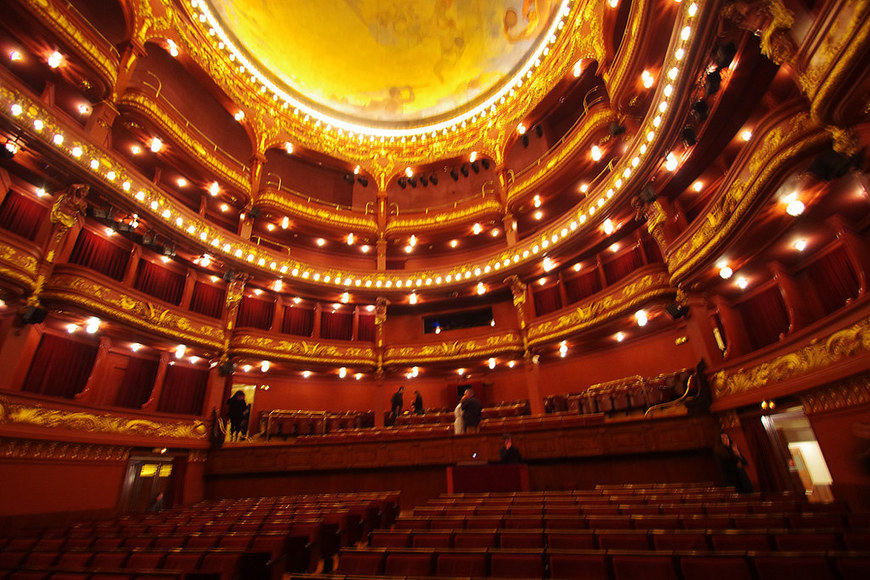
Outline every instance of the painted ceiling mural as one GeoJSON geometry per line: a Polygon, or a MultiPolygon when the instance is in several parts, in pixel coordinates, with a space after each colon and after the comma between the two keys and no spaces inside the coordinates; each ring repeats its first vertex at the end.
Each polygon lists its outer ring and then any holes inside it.
{"type": "Polygon", "coordinates": [[[497,89],[517,71],[543,38],[559,8],[558,0],[209,0],[226,30],[235,36],[241,46],[277,79],[313,106],[364,125],[405,126],[442,118],[474,105],[497,89]]]}

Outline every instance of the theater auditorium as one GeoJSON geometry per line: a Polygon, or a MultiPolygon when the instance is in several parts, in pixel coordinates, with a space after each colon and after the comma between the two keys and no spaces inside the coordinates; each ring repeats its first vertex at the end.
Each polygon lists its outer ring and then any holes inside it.
{"type": "Polygon", "coordinates": [[[0,578],[31,580],[450,578],[736,580],[865,578],[870,568],[870,186],[866,146],[870,137],[870,0],[7,0],[0,29],[0,578]]]}

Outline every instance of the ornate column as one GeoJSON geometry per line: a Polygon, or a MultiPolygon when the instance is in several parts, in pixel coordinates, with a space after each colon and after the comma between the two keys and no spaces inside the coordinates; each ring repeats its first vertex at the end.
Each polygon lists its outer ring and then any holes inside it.
{"type": "Polygon", "coordinates": [[[190,304],[195,285],[197,281],[197,275],[194,269],[188,268],[187,271],[181,299],[179,306],[187,310],[189,309],[190,304]]]}
{"type": "Polygon", "coordinates": [[[512,274],[503,281],[511,290],[514,308],[516,312],[520,336],[522,340],[525,375],[528,400],[529,400],[532,414],[540,414],[544,412],[543,403],[540,395],[539,380],[538,358],[530,353],[528,346],[528,314],[525,307],[528,293],[527,285],[520,280],[518,276],[512,274]]]}
{"type": "Polygon", "coordinates": [[[868,290],[868,276],[870,276],[870,252],[863,241],[839,215],[831,216],[827,221],[828,225],[835,231],[837,237],[840,241],[858,279],[859,287],[859,294],[864,295],[868,290]]]}
{"type": "Polygon", "coordinates": [[[133,246],[128,263],[127,268],[122,281],[122,284],[126,287],[132,288],[134,285],[140,259],[141,259],[142,251],[140,244],[133,244],[133,246]]]}
{"type": "Polygon", "coordinates": [[[384,235],[388,219],[388,206],[389,208],[387,193],[383,190],[378,190],[376,197],[378,236],[375,246],[376,248],[376,270],[381,271],[386,270],[386,258],[387,242],[384,235]]]}
{"type": "Polygon", "coordinates": [[[315,304],[314,310],[313,323],[312,334],[311,338],[320,338],[321,336],[322,307],[322,306],[319,302],[315,304]]]}
{"type": "Polygon", "coordinates": [[[91,141],[107,147],[110,142],[112,126],[119,113],[115,105],[128,87],[137,63],[140,56],[146,55],[146,48],[136,39],[127,42],[122,48],[121,59],[118,70],[118,75],[110,97],[96,104],[93,109],[85,125],[85,131],[91,137],[91,141]]]}
{"type": "Polygon", "coordinates": [[[384,392],[384,380],[383,361],[385,346],[385,325],[387,314],[387,307],[390,302],[384,297],[377,297],[375,307],[375,330],[376,334],[375,341],[376,369],[375,368],[376,384],[376,388],[372,389],[373,393],[372,407],[375,411],[375,427],[384,427],[384,414],[382,411],[384,392]]]}
{"type": "Polygon", "coordinates": [[[168,369],[171,356],[169,352],[161,352],[159,362],[158,369],[156,374],[153,388],[147,401],[142,405],[141,410],[151,412],[156,412],[158,405],[161,396],[167,370],[168,369]]]}
{"type": "Polygon", "coordinates": [[[504,213],[502,220],[507,246],[512,247],[516,245],[518,240],[517,235],[517,219],[507,210],[507,193],[508,173],[502,165],[495,170],[498,177],[495,183],[495,192],[502,207],[504,213]]]}

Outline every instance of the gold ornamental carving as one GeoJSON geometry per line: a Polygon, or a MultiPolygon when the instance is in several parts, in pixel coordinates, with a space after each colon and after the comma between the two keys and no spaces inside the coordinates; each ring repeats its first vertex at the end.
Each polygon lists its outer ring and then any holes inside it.
{"type": "Polygon", "coordinates": [[[511,353],[521,354],[523,346],[522,339],[517,333],[509,332],[503,334],[474,339],[462,340],[432,344],[387,347],[384,356],[384,366],[429,362],[448,362],[511,353]]]}
{"type": "Polygon", "coordinates": [[[453,227],[465,223],[484,220],[489,216],[497,216],[501,214],[502,207],[498,200],[493,198],[485,198],[477,202],[455,208],[451,210],[435,208],[433,212],[410,212],[406,215],[401,215],[391,218],[384,230],[385,235],[400,235],[408,233],[416,233],[436,230],[453,227]]]}
{"type": "Polygon", "coordinates": [[[53,205],[50,211],[50,220],[52,224],[57,224],[59,228],[65,231],[77,225],[80,216],[83,216],[87,208],[87,203],[85,200],[89,190],[89,186],[82,184],[73,184],[67,188],[67,190],[59,195],[53,205]]]}
{"type": "Polygon", "coordinates": [[[812,414],[847,408],[870,403],[870,375],[864,374],[838,382],[835,384],[818,388],[801,395],[800,399],[804,408],[805,413],[812,414]]]}
{"type": "Polygon", "coordinates": [[[363,345],[332,344],[304,339],[275,339],[260,335],[254,335],[237,332],[232,338],[230,344],[230,356],[243,357],[267,358],[271,360],[303,361],[313,363],[373,366],[375,362],[375,352],[373,347],[367,344],[363,345]]]}
{"type": "Polygon", "coordinates": [[[735,371],[719,371],[712,377],[711,386],[715,398],[719,399],[727,396],[759,390],[773,384],[804,375],[830,366],[846,359],[865,354],[870,350],[870,317],[822,338],[815,339],[799,350],[783,355],[748,369],[741,368],[735,371]]]}
{"type": "Polygon", "coordinates": [[[0,438],[0,457],[11,459],[36,459],[90,461],[117,462],[126,462],[131,451],[129,447],[50,441],[0,438]]]}
{"type": "Polygon", "coordinates": [[[364,215],[345,209],[313,200],[309,197],[296,192],[289,192],[283,189],[278,191],[268,188],[260,191],[257,200],[257,206],[266,209],[270,209],[286,215],[292,219],[301,219],[332,228],[344,228],[354,232],[358,235],[377,235],[378,228],[375,216],[369,215],[364,215]]]}
{"type": "Polygon", "coordinates": [[[621,316],[641,304],[655,298],[673,297],[675,290],[669,285],[669,276],[664,271],[643,275],[639,280],[627,284],[598,299],[589,300],[571,309],[568,313],[559,315],[554,319],[531,324],[528,331],[530,347],[546,343],[603,323],[608,320],[621,316]]]}
{"type": "Polygon", "coordinates": [[[209,430],[206,424],[199,420],[172,423],[89,412],[47,408],[38,404],[27,404],[13,401],[6,397],[0,396],[0,424],[28,425],[49,429],[56,429],[148,437],[198,439],[207,439],[209,430]]]}
{"type": "Polygon", "coordinates": [[[0,242],[0,278],[12,280],[26,289],[31,290],[35,287],[36,283],[38,262],[35,256],[28,255],[23,251],[4,242],[0,242]]]}

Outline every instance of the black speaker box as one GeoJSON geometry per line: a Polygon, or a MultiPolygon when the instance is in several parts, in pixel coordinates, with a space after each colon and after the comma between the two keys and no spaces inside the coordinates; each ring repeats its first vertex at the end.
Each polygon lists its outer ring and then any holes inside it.
{"type": "Polygon", "coordinates": [[[673,302],[666,306],[666,310],[671,317],[676,320],[685,316],[688,312],[688,308],[677,303],[673,302]]]}
{"type": "Polygon", "coordinates": [[[22,321],[26,324],[38,324],[44,322],[47,316],[48,312],[47,310],[33,306],[28,306],[22,314],[22,321]]]}

